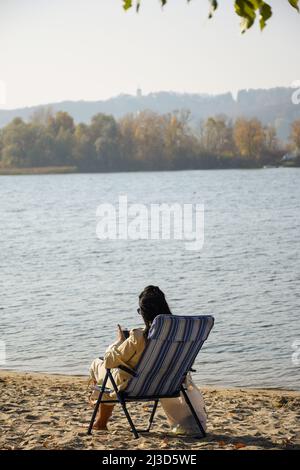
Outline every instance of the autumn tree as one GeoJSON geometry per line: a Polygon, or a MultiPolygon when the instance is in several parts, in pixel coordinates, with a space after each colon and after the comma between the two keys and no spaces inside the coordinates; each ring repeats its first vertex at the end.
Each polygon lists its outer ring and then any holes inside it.
{"type": "Polygon", "coordinates": [[[279,144],[277,136],[277,134],[275,126],[271,125],[267,125],[264,129],[265,135],[265,145],[266,151],[270,153],[274,153],[278,151],[279,144]]]}
{"type": "Polygon", "coordinates": [[[200,133],[201,144],[204,150],[210,153],[220,155],[222,154],[231,155],[234,153],[234,149],[233,130],[231,121],[225,116],[217,116],[215,117],[211,117],[202,123],[200,133]]]}
{"type": "Polygon", "coordinates": [[[75,128],[73,119],[67,112],[59,111],[54,116],[50,113],[46,122],[48,128],[54,135],[58,135],[59,133],[64,131],[72,133],[74,132],[75,128]]]}
{"type": "Polygon", "coordinates": [[[105,171],[112,171],[117,168],[120,154],[119,149],[119,130],[118,125],[113,116],[100,113],[93,117],[90,125],[88,131],[89,136],[94,146],[94,162],[95,168],[105,171]]]}
{"type": "Polygon", "coordinates": [[[163,124],[164,138],[163,136],[164,146],[164,154],[169,168],[181,168],[186,167],[187,169],[194,160],[199,146],[196,138],[194,134],[191,130],[190,122],[191,114],[189,110],[185,110],[184,109],[169,113],[164,116],[163,124]]]}
{"type": "Polygon", "coordinates": [[[54,156],[52,164],[56,165],[63,161],[65,165],[66,164],[71,164],[72,162],[73,148],[75,144],[75,139],[74,134],[75,130],[75,126],[73,118],[66,112],[58,111],[54,116],[50,115],[47,121],[46,126],[46,131],[54,140],[54,156]]]}
{"type": "Polygon", "coordinates": [[[292,123],[291,130],[290,138],[293,148],[298,152],[300,152],[300,119],[299,119],[297,120],[296,120],[292,123]]]}
{"type": "Polygon", "coordinates": [[[125,168],[129,169],[135,169],[135,164],[137,152],[135,134],[136,120],[135,116],[131,113],[126,115],[119,120],[120,144],[120,154],[121,158],[120,161],[121,169],[125,168]]]}
{"type": "MultiPolygon", "coordinates": [[[[126,130],[127,136],[133,138],[134,142],[132,157],[135,160],[137,167],[147,169],[155,166],[162,169],[165,167],[165,161],[163,153],[164,151],[164,117],[151,111],[143,111],[132,117],[131,121],[126,123],[127,127],[126,130]],[[129,123],[132,127],[129,133],[129,123]]],[[[124,128],[124,122],[123,124],[123,130],[124,128]]]]}
{"type": "Polygon", "coordinates": [[[11,123],[6,126],[2,131],[1,135],[2,157],[2,166],[9,167],[26,167],[31,165],[31,151],[35,141],[36,137],[34,133],[34,129],[29,129],[28,125],[20,118],[14,118],[11,123]]]}
{"type": "Polygon", "coordinates": [[[94,168],[94,163],[96,156],[96,150],[89,131],[89,126],[84,123],[79,123],[75,129],[74,135],[75,141],[75,145],[72,152],[74,164],[81,170],[88,170],[94,168]]]}
{"type": "Polygon", "coordinates": [[[238,118],[235,123],[234,130],[234,138],[235,144],[240,155],[244,157],[248,158],[253,161],[258,160],[262,155],[263,151],[265,147],[265,135],[263,126],[259,120],[255,118],[249,119],[242,118],[238,118]]]}

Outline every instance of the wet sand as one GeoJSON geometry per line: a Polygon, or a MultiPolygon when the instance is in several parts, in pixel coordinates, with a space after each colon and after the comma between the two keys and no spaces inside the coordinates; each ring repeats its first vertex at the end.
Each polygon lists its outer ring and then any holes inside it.
{"type": "MultiPolygon", "coordinates": [[[[279,390],[227,389],[212,387],[201,387],[208,412],[208,422],[207,437],[203,439],[176,436],[172,435],[162,408],[158,408],[151,433],[143,435],[140,439],[134,439],[119,405],[115,407],[114,414],[109,426],[109,431],[94,431],[92,436],[87,436],[87,427],[93,410],[88,402],[87,378],[83,377],[0,371],[0,449],[14,450],[21,449],[155,449],[159,450],[176,449],[238,449],[242,450],[261,449],[300,449],[300,392],[279,390]]],[[[146,404],[138,403],[127,406],[138,428],[145,427],[151,407],[146,404]]]]}

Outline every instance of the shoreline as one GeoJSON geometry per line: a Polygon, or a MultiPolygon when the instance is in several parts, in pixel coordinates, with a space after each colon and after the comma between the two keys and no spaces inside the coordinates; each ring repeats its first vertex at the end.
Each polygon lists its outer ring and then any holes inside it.
{"type": "Polygon", "coordinates": [[[226,167],[204,168],[167,169],[155,169],[151,170],[139,169],[133,169],[109,171],[92,171],[87,169],[86,171],[79,170],[76,166],[62,166],[44,167],[4,168],[0,168],[0,176],[34,175],[48,175],[71,174],[109,174],[132,173],[144,173],[171,172],[194,171],[236,170],[261,170],[263,169],[300,168],[296,165],[280,165],[267,168],[263,165],[261,166],[240,166],[226,167]]]}
{"type": "Polygon", "coordinates": [[[48,167],[31,167],[25,168],[27,167],[21,168],[0,168],[0,176],[8,176],[23,175],[27,175],[60,174],[69,174],[78,173],[78,170],[76,166],[50,166],[48,167]]]}
{"type": "MultiPolygon", "coordinates": [[[[209,390],[213,389],[223,391],[225,390],[230,391],[241,391],[252,392],[256,393],[260,391],[263,392],[275,392],[290,393],[295,394],[300,396],[300,390],[288,388],[272,387],[268,387],[238,386],[231,386],[215,384],[196,384],[202,390],[209,390]]],[[[2,374],[13,375],[30,375],[34,377],[44,379],[42,378],[51,377],[56,378],[64,380],[75,379],[83,379],[88,380],[88,374],[68,374],[61,372],[44,372],[24,370],[20,370],[0,368],[0,380],[2,374]]]]}
{"type": "MultiPolygon", "coordinates": [[[[98,450],[126,449],[135,450],[139,449],[216,450],[220,449],[237,450],[272,449],[300,449],[300,391],[265,389],[230,388],[215,386],[201,386],[208,414],[206,439],[196,439],[189,436],[177,436],[172,434],[161,406],[159,406],[152,430],[149,434],[143,434],[140,439],[134,439],[119,405],[115,407],[112,419],[109,424],[109,431],[95,431],[92,436],[87,436],[87,427],[93,410],[88,402],[87,376],[48,374],[37,372],[19,372],[0,369],[0,449],[12,450],[25,449],[91,449],[98,450]]],[[[130,403],[128,408],[138,428],[145,428],[151,407],[146,403],[130,403]]]]}

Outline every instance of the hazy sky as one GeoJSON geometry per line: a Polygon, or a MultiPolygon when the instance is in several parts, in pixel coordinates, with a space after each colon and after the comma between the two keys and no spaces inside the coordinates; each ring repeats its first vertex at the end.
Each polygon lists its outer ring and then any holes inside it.
{"type": "Polygon", "coordinates": [[[220,0],[221,6],[212,20],[207,20],[208,0],[194,0],[188,5],[185,0],[169,0],[169,4],[162,10],[157,0],[143,0],[139,15],[135,11],[123,12],[121,0],[0,0],[0,102],[1,109],[66,100],[92,100],[103,99],[122,93],[134,93],[139,85],[145,94],[152,91],[169,90],[184,92],[206,92],[214,94],[230,90],[234,92],[242,88],[267,88],[275,86],[290,86],[294,80],[300,80],[300,17],[288,4],[287,0],[270,0],[274,13],[273,19],[262,34],[257,26],[244,35],[240,35],[238,18],[233,14],[233,0],[220,0]],[[3,104],[3,83],[6,88],[6,100],[3,104]]]}

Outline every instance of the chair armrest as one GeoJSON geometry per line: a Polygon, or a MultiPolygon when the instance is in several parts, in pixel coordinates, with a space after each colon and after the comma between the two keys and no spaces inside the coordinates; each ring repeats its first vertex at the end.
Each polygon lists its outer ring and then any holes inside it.
{"type": "Polygon", "coordinates": [[[120,366],[115,367],[122,370],[132,375],[132,376],[136,376],[137,375],[136,372],[129,368],[123,365],[118,365],[120,366]]]}
{"type": "MultiPolygon", "coordinates": [[[[123,365],[120,365],[113,368],[117,368],[120,369],[128,373],[133,376],[136,376],[137,375],[136,372],[131,369],[130,368],[123,365]]],[[[99,357],[99,359],[103,360],[104,359],[103,357],[99,357]]]]}

